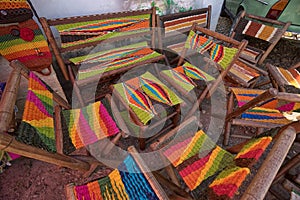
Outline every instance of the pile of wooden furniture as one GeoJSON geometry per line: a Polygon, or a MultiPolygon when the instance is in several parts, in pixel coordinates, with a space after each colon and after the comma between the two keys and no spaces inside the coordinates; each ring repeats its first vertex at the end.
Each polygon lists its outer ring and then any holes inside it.
{"type": "MultiPolygon", "coordinates": [[[[39,18],[53,54],[57,72],[62,74],[64,79],[72,83],[73,94],[68,103],[57,94],[38,76],[19,61],[12,61],[10,65],[13,69],[2,97],[0,107],[0,149],[61,166],[83,171],[88,176],[100,165],[104,165],[89,152],[96,150],[97,155],[106,156],[114,152],[115,147],[120,148],[127,145],[121,143],[128,137],[138,141],[140,152],[158,152],[157,162],[166,163],[161,170],[167,172],[167,177],[158,172],[152,174],[134,147],[129,147],[129,153],[114,171],[102,178],[79,186],[70,183],[66,188],[68,199],[199,199],[199,195],[212,199],[263,199],[282,164],[300,129],[298,121],[300,117],[300,94],[288,93],[284,90],[285,85],[291,85],[300,89],[299,63],[290,69],[284,69],[267,63],[267,70],[262,69],[265,60],[290,24],[242,13],[234,24],[232,33],[227,36],[210,30],[211,6],[206,8],[163,16],[156,15],[155,8],[143,10],[55,19],[39,18]],[[205,133],[196,112],[216,94],[220,93],[228,103],[224,123],[224,146],[217,145],[212,134],[221,135],[220,133],[205,133]],[[16,137],[7,133],[12,118],[19,83],[22,76],[28,79],[29,87],[22,120],[17,128],[16,137]],[[245,136],[231,133],[236,125],[248,126],[257,129],[256,134],[245,136]],[[255,48],[246,40],[247,36],[264,40],[270,45],[264,50],[255,48]],[[271,80],[272,86],[266,89],[255,88],[260,78],[271,80]],[[246,140],[241,143],[227,148],[231,137],[239,137],[246,140]]],[[[287,171],[287,166],[277,177],[287,171]]]]}

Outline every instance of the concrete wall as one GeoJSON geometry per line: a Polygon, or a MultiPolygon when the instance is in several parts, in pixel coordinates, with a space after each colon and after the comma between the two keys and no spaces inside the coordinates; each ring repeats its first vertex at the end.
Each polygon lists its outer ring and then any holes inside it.
{"type": "MultiPolygon", "coordinates": [[[[121,11],[125,9],[138,9],[150,7],[153,0],[95,0],[31,0],[32,3],[37,12],[40,17],[53,18],[65,17],[83,15],[104,13],[121,11]]],[[[185,8],[193,7],[193,9],[205,7],[212,4],[212,18],[211,29],[215,30],[218,20],[220,13],[221,8],[224,0],[172,0],[177,5],[172,7],[181,7],[185,8]]],[[[162,10],[161,14],[165,14],[164,9],[166,8],[163,0],[155,0],[157,6],[162,10]]],[[[175,8],[170,10],[178,11],[179,10],[175,8]]]]}

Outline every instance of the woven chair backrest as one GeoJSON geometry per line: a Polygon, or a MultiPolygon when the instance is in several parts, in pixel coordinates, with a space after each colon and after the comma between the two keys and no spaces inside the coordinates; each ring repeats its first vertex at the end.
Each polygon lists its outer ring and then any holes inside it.
{"type": "Polygon", "coordinates": [[[211,39],[199,34],[193,30],[191,30],[185,44],[185,48],[194,50],[201,54],[203,54],[206,52],[208,52],[210,56],[210,59],[217,63],[224,69],[225,69],[230,65],[238,51],[237,47],[228,47],[222,44],[218,44],[211,39]]]}
{"type": "MultiPolygon", "coordinates": [[[[37,76],[32,72],[29,73],[29,83],[28,92],[23,115],[23,118],[18,130],[18,139],[26,143],[43,148],[54,153],[56,150],[56,142],[54,121],[55,123],[54,114],[54,106],[52,89],[37,76]]],[[[65,134],[68,137],[75,149],[90,145],[102,139],[115,135],[120,132],[116,124],[101,101],[99,101],[79,109],[75,109],[63,110],[62,113],[63,119],[61,123],[65,134]]]]}
{"type": "Polygon", "coordinates": [[[64,18],[56,19],[48,19],[47,22],[50,27],[52,26],[58,31],[61,42],[60,48],[61,52],[68,52],[72,50],[91,46],[95,46],[98,44],[109,41],[115,41],[124,39],[129,38],[134,38],[138,36],[152,35],[151,26],[153,26],[152,22],[154,9],[146,9],[148,10],[133,11],[114,13],[101,14],[95,15],[64,18]]]}
{"type": "Polygon", "coordinates": [[[160,16],[160,20],[162,24],[162,28],[164,29],[164,37],[170,37],[181,33],[182,34],[186,34],[189,32],[190,28],[193,24],[193,23],[197,23],[199,26],[204,27],[209,29],[210,27],[210,17],[211,7],[207,7],[209,8],[205,8],[199,9],[183,12],[165,15],[164,16],[160,16]]]}

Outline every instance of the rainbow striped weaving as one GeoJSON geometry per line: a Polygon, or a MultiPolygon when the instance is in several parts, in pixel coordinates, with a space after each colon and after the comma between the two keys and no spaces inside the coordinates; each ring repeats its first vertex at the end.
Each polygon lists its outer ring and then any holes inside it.
{"type": "Polygon", "coordinates": [[[77,186],[73,189],[77,200],[102,200],[107,199],[142,200],[158,200],[160,199],[155,193],[148,181],[133,158],[129,155],[119,167],[113,171],[107,176],[103,178],[89,183],[85,185],[77,186]]]}
{"type": "Polygon", "coordinates": [[[118,92],[123,99],[136,114],[139,119],[145,124],[154,117],[156,113],[149,98],[154,100],[171,106],[176,105],[183,101],[172,91],[160,81],[156,78],[150,73],[146,71],[146,73],[138,77],[129,80],[125,82],[119,83],[114,85],[116,92],[118,92]]]}
{"type": "Polygon", "coordinates": [[[162,55],[154,51],[148,47],[147,42],[141,42],[136,44],[135,44],[113,49],[113,50],[102,51],[94,53],[79,57],[71,58],[70,61],[77,65],[80,65],[80,68],[78,76],[79,80],[91,77],[96,75],[100,76],[102,73],[128,66],[144,61],[155,58],[162,55]]]}
{"type": "Polygon", "coordinates": [[[278,33],[279,35],[280,29],[270,26],[266,25],[253,21],[242,18],[239,23],[237,29],[236,27],[236,32],[251,36],[252,37],[258,38],[272,43],[275,38],[275,37],[278,33]]]}
{"type": "Polygon", "coordinates": [[[286,69],[279,67],[277,67],[270,65],[270,70],[273,75],[274,72],[277,76],[275,77],[278,77],[278,80],[276,79],[281,85],[288,85],[293,86],[300,89],[300,74],[298,70],[296,69],[286,69]]]}
{"type": "MultiPolygon", "coordinates": [[[[19,133],[18,138],[22,138],[24,133],[31,134],[28,136],[32,137],[35,132],[38,136],[42,144],[38,144],[50,151],[56,151],[54,128],[53,112],[54,114],[53,105],[53,96],[46,85],[32,72],[30,72],[29,77],[29,81],[28,92],[24,110],[23,114],[23,118],[19,128],[18,133],[19,133]]],[[[29,139],[23,142],[32,144],[36,141],[29,139]]]]}
{"type": "Polygon", "coordinates": [[[236,77],[243,80],[247,83],[260,75],[257,71],[252,68],[247,66],[247,65],[240,61],[236,61],[233,65],[231,69],[229,71],[229,75],[232,74],[236,77]]]}
{"type": "Polygon", "coordinates": [[[236,156],[235,159],[236,164],[241,167],[249,167],[253,165],[260,157],[271,142],[272,141],[272,137],[262,137],[258,138],[255,138],[249,141],[241,150],[236,156]]]}
{"type": "Polygon", "coordinates": [[[238,52],[238,49],[234,48],[225,47],[221,45],[217,44],[214,44],[210,52],[210,58],[216,62],[224,69],[225,69],[229,66],[237,52],[238,52]]]}
{"type": "Polygon", "coordinates": [[[210,58],[217,63],[224,69],[226,69],[229,65],[238,51],[238,49],[233,47],[226,47],[222,45],[214,43],[213,41],[203,36],[199,35],[193,31],[190,31],[188,38],[185,44],[185,48],[189,49],[193,49],[202,54],[206,52],[207,50],[210,54],[210,58]]]}
{"type": "Polygon", "coordinates": [[[199,35],[193,31],[190,31],[190,32],[185,44],[185,48],[189,49],[193,49],[202,54],[207,51],[211,49],[215,44],[213,41],[203,36],[199,35]]]}
{"type": "Polygon", "coordinates": [[[237,192],[239,188],[242,184],[246,178],[249,173],[250,175],[250,170],[247,168],[233,167],[222,171],[213,182],[208,186],[211,190],[210,199],[228,199],[226,198],[232,199],[237,192]]]}
{"type": "Polygon", "coordinates": [[[233,161],[233,155],[227,152],[218,146],[200,129],[192,138],[189,138],[170,147],[164,151],[164,154],[169,160],[177,169],[180,175],[191,190],[193,190],[203,182],[203,181],[212,176],[220,170],[224,168],[233,161]]]}
{"type": "Polygon", "coordinates": [[[60,25],[55,26],[61,36],[62,40],[62,48],[98,41],[100,41],[108,39],[125,35],[133,34],[137,33],[150,31],[150,14],[141,14],[143,15],[128,16],[124,17],[120,17],[108,19],[90,21],[70,23],[66,24],[60,25]],[[83,37],[79,39],[69,41],[67,36],[89,36],[87,37],[83,37]]]}
{"type": "MultiPolygon", "coordinates": [[[[276,99],[272,99],[261,103],[258,108],[258,106],[250,109],[245,112],[241,115],[242,118],[246,120],[250,120],[260,122],[272,123],[280,125],[284,125],[291,122],[291,120],[287,119],[282,112],[282,111],[286,110],[288,105],[284,104],[285,105],[278,106],[283,102],[280,102],[276,99]]],[[[262,90],[250,89],[235,88],[231,88],[236,97],[236,98],[238,102],[238,106],[242,106],[251,100],[266,91],[262,90]]]]}
{"type": "Polygon", "coordinates": [[[92,144],[104,138],[112,136],[118,133],[119,130],[116,124],[113,120],[104,106],[100,101],[98,101],[83,108],[77,109],[67,110],[63,110],[62,112],[66,122],[71,140],[76,149],[92,144]]]}
{"type": "Polygon", "coordinates": [[[164,23],[165,37],[170,37],[170,36],[178,34],[184,31],[188,32],[187,31],[189,30],[193,23],[197,23],[198,25],[205,26],[207,25],[207,13],[204,13],[200,14],[196,14],[188,16],[170,20],[162,22],[164,23]]]}
{"type": "Polygon", "coordinates": [[[171,70],[167,70],[161,71],[170,78],[173,80],[169,80],[173,82],[173,81],[183,89],[187,91],[188,92],[192,90],[196,85],[192,80],[192,79],[199,80],[203,80],[208,82],[214,80],[215,80],[214,77],[211,76],[200,69],[194,66],[187,62],[186,62],[181,66],[179,66],[171,70]]]}

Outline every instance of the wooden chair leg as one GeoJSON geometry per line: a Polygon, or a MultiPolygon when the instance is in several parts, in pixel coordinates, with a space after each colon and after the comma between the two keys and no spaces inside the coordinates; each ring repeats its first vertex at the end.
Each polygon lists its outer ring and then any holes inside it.
{"type": "MultiPolygon", "coordinates": [[[[229,118],[225,123],[224,136],[223,144],[226,145],[228,145],[230,137],[231,122],[229,118]]],[[[234,99],[234,95],[231,91],[228,101],[227,106],[227,115],[231,113],[232,113],[233,109],[234,99]]]]}
{"type": "Polygon", "coordinates": [[[73,190],[75,185],[74,183],[70,183],[65,186],[66,195],[66,199],[69,200],[76,200],[75,193],[74,195],[74,190],[73,190]]]}

